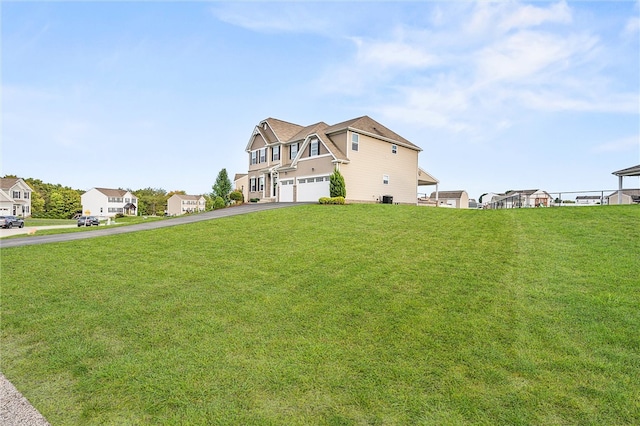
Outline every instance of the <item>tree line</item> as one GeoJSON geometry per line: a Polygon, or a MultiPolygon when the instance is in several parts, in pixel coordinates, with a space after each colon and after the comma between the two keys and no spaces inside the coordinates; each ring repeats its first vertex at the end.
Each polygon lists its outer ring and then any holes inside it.
{"type": "MultiPolygon", "coordinates": [[[[81,196],[85,191],[58,184],[46,183],[39,179],[31,178],[22,178],[32,188],[31,201],[31,217],[36,218],[50,218],[69,219],[78,213],[82,213],[81,196]]],[[[167,209],[167,201],[174,194],[187,195],[184,190],[176,190],[168,192],[161,188],[148,187],[136,190],[126,189],[138,199],[138,214],[148,216],[163,215],[167,209]]],[[[202,194],[206,201],[206,211],[227,206],[232,202],[243,202],[242,192],[232,190],[232,184],[228,177],[226,169],[222,169],[218,175],[216,182],[212,187],[212,192],[208,194],[202,194]]],[[[18,178],[14,175],[5,175],[4,178],[18,178]]]]}

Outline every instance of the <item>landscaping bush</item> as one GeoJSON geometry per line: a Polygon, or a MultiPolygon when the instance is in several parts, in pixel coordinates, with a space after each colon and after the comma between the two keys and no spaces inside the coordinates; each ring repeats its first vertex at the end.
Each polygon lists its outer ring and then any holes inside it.
{"type": "Polygon", "coordinates": [[[251,202],[255,203],[259,201],[261,199],[257,198],[251,198],[250,201],[251,202]]]}
{"type": "Polygon", "coordinates": [[[342,197],[342,198],[346,197],[346,186],[345,181],[339,170],[335,169],[330,178],[330,193],[331,197],[342,197]]]}
{"type": "Polygon", "coordinates": [[[244,201],[244,197],[241,191],[235,190],[236,191],[232,191],[229,195],[229,198],[237,203],[243,203],[244,201]]]}
{"type": "Polygon", "coordinates": [[[322,204],[327,204],[344,205],[345,203],[345,198],[340,196],[336,196],[338,197],[322,197],[319,199],[319,203],[322,204]]]}
{"type": "Polygon", "coordinates": [[[214,198],[213,208],[216,209],[224,208],[226,205],[225,201],[222,197],[218,196],[214,198]]]}

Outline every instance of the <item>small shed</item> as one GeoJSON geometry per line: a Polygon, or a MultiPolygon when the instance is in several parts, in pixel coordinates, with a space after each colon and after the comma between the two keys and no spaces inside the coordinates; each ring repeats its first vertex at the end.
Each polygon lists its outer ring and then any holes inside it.
{"type": "Polygon", "coordinates": [[[436,194],[438,197],[438,206],[443,206],[459,208],[469,208],[469,198],[467,192],[464,190],[457,190],[455,191],[440,191],[440,193],[432,192],[430,198],[435,200],[436,194]]]}

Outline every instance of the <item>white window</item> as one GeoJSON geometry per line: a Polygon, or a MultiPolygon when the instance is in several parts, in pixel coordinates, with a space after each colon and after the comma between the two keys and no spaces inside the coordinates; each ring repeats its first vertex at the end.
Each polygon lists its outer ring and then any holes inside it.
{"type": "Polygon", "coordinates": [[[280,146],[274,146],[272,149],[272,161],[276,161],[280,160],[280,146]]]}
{"type": "Polygon", "coordinates": [[[264,177],[260,177],[259,180],[259,191],[263,191],[264,189],[264,177]]]}
{"type": "Polygon", "coordinates": [[[256,178],[250,178],[250,190],[251,192],[255,192],[256,190],[256,178]]]}
{"type": "Polygon", "coordinates": [[[315,156],[319,155],[319,141],[316,139],[315,139],[311,141],[310,146],[310,156],[315,156]]]}
{"type": "Polygon", "coordinates": [[[251,164],[257,164],[257,153],[256,151],[252,151],[251,154],[251,164]]]}
{"type": "Polygon", "coordinates": [[[392,147],[392,152],[393,154],[397,154],[397,145],[393,144],[392,147]]]}
{"type": "Polygon", "coordinates": [[[352,133],[351,136],[352,150],[354,151],[358,151],[359,145],[359,134],[355,133],[352,133]]]}
{"type": "Polygon", "coordinates": [[[389,176],[387,175],[383,175],[383,184],[387,185],[388,183],[389,185],[389,176]]]}
{"type": "Polygon", "coordinates": [[[261,150],[260,148],[260,158],[259,162],[261,163],[266,162],[266,148],[262,148],[261,150]]]}
{"type": "Polygon", "coordinates": [[[290,154],[289,158],[293,160],[296,156],[298,151],[298,143],[295,143],[290,145],[290,154]]]}

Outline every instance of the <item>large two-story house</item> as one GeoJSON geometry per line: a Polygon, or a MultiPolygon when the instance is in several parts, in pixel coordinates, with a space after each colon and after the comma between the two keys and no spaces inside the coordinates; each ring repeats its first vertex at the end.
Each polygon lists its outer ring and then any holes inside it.
{"type": "Polygon", "coordinates": [[[0,214],[27,217],[31,216],[31,199],[32,189],[22,178],[0,178],[0,214]]]}
{"type": "Polygon", "coordinates": [[[114,217],[118,214],[129,216],[133,216],[137,214],[138,206],[138,200],[131,192],[122,189],[92,188],[81,195],[82,210],[84,214],[101,217],[114,217]]]}
{"type": "Polygon", "coordinates": [[[332,125],[321,122],[307,126],[303,126],[272,118],[265,119],[256,126],[246,147],[249,158],[248,181],[248,198],[263,201],[290,202],[317,202],[320,197],[329,197],[329,177],[337,168],[345,179],[347,202],[387,202],[407,204],[416,204],[419,181],[418,155],[421,148],[366,115],[350,120],[332,125]]]}

